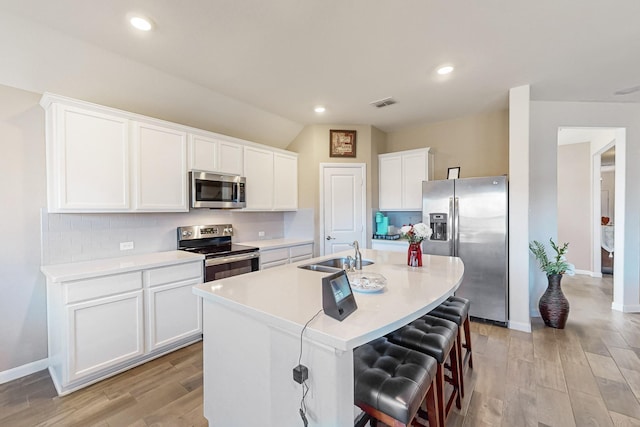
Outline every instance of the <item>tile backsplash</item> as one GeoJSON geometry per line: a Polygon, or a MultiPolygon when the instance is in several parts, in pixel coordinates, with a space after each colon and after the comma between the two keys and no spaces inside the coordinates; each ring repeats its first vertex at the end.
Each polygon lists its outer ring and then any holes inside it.
{"type": "MultiPolygon", "coordinates": [[[[187,213],[139,213],[105,214],[50,214],[44,208],[41,212],[42,251],[42,264],[47,265],[107,258],[177,249],[176,227],[192,225],[231,223],[234,227],[234,241],[238,242],[265,239],[285,238],[285,212],[246,212],[219,210],[193,210],[187,213]],[[133,242],[134,248],[130,250],[120,251],[120,242],[133,242]],[[264,232],[264,236],[259,236],[259,232],[264,232]]],[[[287,218],[291,217],[293,222],[307,221],[308,213],[303,210],[300,214],[287,212],[287,218]]],[[[310,228],[312,237],[313,223],[313,215],[311,213],[310,228]]]]}

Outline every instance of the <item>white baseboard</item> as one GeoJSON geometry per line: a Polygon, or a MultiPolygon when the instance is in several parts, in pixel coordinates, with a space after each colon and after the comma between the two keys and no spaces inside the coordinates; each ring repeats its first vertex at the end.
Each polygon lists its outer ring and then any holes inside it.
{"type": "Polygon", "coordinates": [[[611,307],[613,311],[614,310],[626,313],[636,313],[640,312],[640,305],[625,305],[616,303],[612,303],[611,307]]]}
{"type": "Polygon", "coordinates": [[[587,275],[592,277],[596,277],[592,271],[584,270],[575,270],[575,274],[580,275],[587,275]]]}
{"type": "Polygon", "coordinates": [[[531,327],[531,323],[517,322],[515,322],[509,321],[508,326],[509,329],[511,329],[529,333],[532,331],[531,327]]]}
{"type": "Polygon", "coordinates": [[[41,360],[33,362],[4,371],[0,372],[0,385],[14,380],[34,373],[43,370],[47,369],[49,364],[47,358],[41,360]]]}

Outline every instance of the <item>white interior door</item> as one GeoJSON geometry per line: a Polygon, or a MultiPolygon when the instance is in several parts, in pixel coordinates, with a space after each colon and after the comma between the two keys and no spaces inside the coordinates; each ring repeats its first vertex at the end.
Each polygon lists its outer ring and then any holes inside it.
{"type": "Polygon", "coordinates": [[[323,254],[330,254],[350,249],[353,242],[358,239],[361,247],[366,247],[365,222],[365,198],[364,194],[366,170],[366,164],[321,164],[321,212],[322,212],[320,237],[323,243],[323,254]]]}

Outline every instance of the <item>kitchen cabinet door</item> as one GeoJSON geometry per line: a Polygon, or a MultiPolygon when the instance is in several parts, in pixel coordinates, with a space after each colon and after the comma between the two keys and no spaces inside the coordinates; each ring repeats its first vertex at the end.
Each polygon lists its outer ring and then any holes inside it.
{"type": "Polygon", "coordinates": [[[244,168],[246,180],[246,209],[265,210],[272,210],[274,203],[274,152],[268,150],[246,146],[244,149],[244,168]]]}
{"type": "Polygon", "coordinates": [[[391,210],[418,211],[422,209],[422,181],[432,179],[432,155],[429,148],[423,148],[379,155],[379,210],[391,210]]]}
{"type": "Polygon", "coordinates": [[[388,210],[397,209],[402,207],[402,155],[379,155],[379,210],[388,210]]]}
{"type": "Polygon", "coordinates": [[[273,208],[277,210],[296,210],[298,206],[298,188],[297,184],[298,176],[298,161],[297,156],[278,153],[274,153],[274,201],[273,208]]]}
{"type": "Polygon", "coordinates": [[[188,169],[211,172],[217,171],[218,165],[218,141],[207,137],[191,134],[193,135],[189,135],[189,162],[188,169]]]}
{"type": "Polygon", "coordinates": [[[53,104],[47,111],[47,158],[48,208],[49,212],[97,212],[124,211],[130,209],[129,194],[130,180],[129,169],[129,121],[121,117],[97,111],[58,104],[53,104]]]}
{"type": "Polygon", "coordinates": [[[421,151],[407,153],[402,155],[402,208],[409,210],[422,210],[422,181],[427,180],[428,156],[427,152],[420,150],[421,151]]]}
{"type": "Polygon", "coordinates": [[[186,132],[146,123],[136,122],[134,126],[134,144],[135,210],[139,211],[188,212],[187,168],[186,153],[187,155],[186,132]]]}
{"type": "Polygon", "coordinates": [[[218,163],[216,171],[222,173],[237,175],[243,175],[243,146],[229,142],[220,140],[218,143],[218,163]]]}
{"type": "Polygon", "coordinates": [[[97,299],[67,306],[68,343],[69,345],[67,353],[68,362],[67,383],[104,370],[144,354],[143,291],[139,291],[97,299]]]}
{"type": "Polygon", "coordinates": [[[202,303],[201,298],[192,293],[192,289],[194,285],[201,283],[201,279],[191,280],[154,287],[145,290],[147,317],[147,351],[152,351],[202,332],[202,303]]]}

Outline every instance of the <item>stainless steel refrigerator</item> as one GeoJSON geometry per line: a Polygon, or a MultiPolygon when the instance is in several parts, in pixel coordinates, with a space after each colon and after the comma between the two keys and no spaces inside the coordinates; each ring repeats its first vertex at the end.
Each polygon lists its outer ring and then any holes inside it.
{"type": "Polygon", "coordinates": [[[455,294],[471,300],[470,315],[475,318],[506,326],[508,321],[508,184],[506,176],[468,178],[423,182],[423,222],[430,225],[433,232],[431,237],[423,242],[423,252],[427,254],[456,256],[461,258],[464,264],[464,273],[463,282],[455,294]]]}

